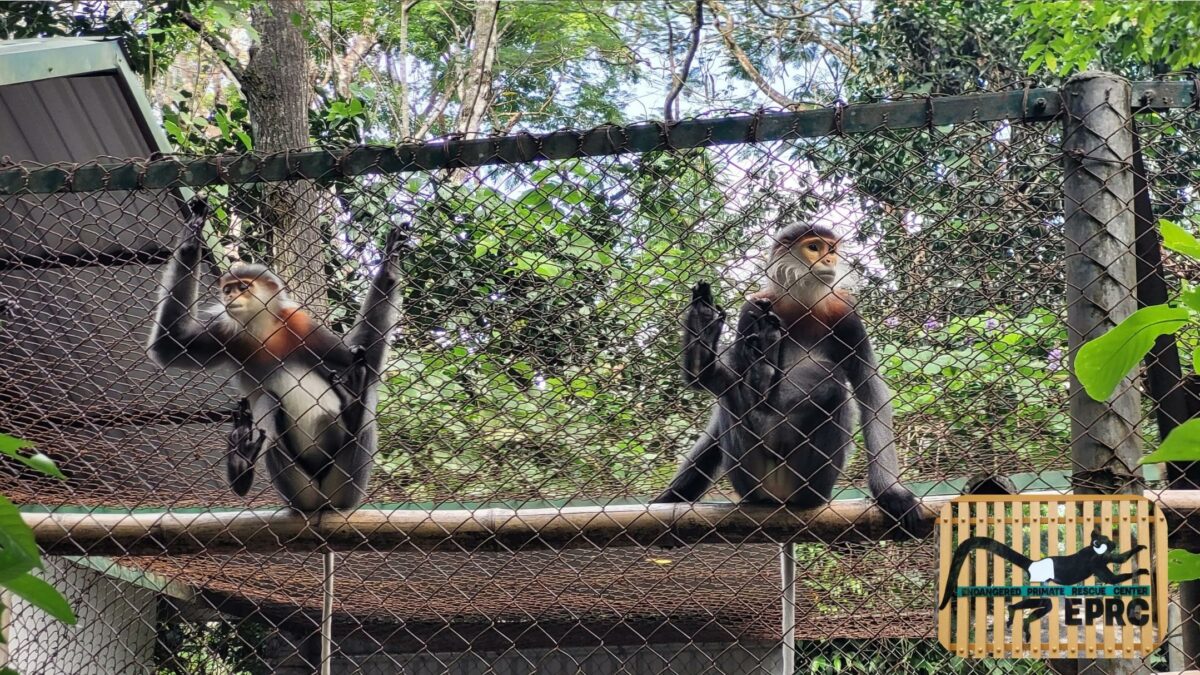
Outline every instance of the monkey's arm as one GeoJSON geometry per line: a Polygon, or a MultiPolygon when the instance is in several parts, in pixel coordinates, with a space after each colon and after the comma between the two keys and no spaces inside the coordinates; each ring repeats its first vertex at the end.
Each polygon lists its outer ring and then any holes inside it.
{"type": "Polygon", "coordinates": [[[165,367],[200,368],[213,365],[213,360],[226,358],[225,342],[215,332],[192,315],[191,308],[197,299],[198,285],[195,272],[203,253],[202,230],[208,214],[207,205],[199,198],[192,201],[192,214],[186,224],[182,241],[173,253],[164,270],[160,292],[160,299],[151,329],[148,345],[149,355],[157,363],[165,367]]]}
{"type": "Polygon", "coordinates": [[[745,304],[740,313],[737,328],[738,336],[730,355],[730,365],[740,385],[728,392],[722,400],[732,408],[732,412],[740,418],[766,398],[783,374],[779,364],[783,335],[780,318],[772,311],[770,299],[758,299],[745,304]]]}
{"type": "Polygon", "coordinates": [[[693,289],[692,300],[684,320],[683,342],[681,362],[685,382],[689,388],[705,391],[717,397],[723,396],[738,384],[737,374],[718,356],[718,344],[725,317],[725,312],[714,304],[710,286],[705,282],[700,282],[693,289]]]}
{"type": "Polygon", "coordinates": [[[858,405],[868,461],[868,486],[880,507],[900,521],[909,534],[914,535],[924,532],[916,498],[899,480],[900,470],[896,454],[890,393],[882,377],[865,328],[857,314],[849,314],[835,325],[835,334],[851,352],[845,366],[858,405]]]}
{"type": "Polygon", "coordinates": [[[1135,556],[1139,552],[1146,549],[1146,545],[1138,545],[1127,552],[1123,553],[1112,551],[1104,555],[1105,562],[1112,564],[1120,564],[1126,562],[1135,556]]]}
{"type": "Polygon", "coordinates": [[[368,377],[378,377],[383,368],[387,350],[387,337],[397,321],[397,309],[399,302],[400,259],[404,252],[406,235],[402,229],[394,227],[389,232],[383,248],[382,260],[378,271],[371,283],[354,327],[347,336],[346,342],[356,353],[361,365],[367,366],[371,372],[368,377]]]}

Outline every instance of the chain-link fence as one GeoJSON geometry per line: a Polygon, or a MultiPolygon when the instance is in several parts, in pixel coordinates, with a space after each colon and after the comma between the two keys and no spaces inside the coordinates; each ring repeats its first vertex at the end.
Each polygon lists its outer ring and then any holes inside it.
{"type": "MultiPolygon", "coordinates": [[[[78,629],[59,626],[18,601],[10,618],[11,655],[22,672],[301,673],[319,668],[324,592],[332,580],[332,671],[375,673],[778,673],[794,655],[798,672],[995,670],[1000,664],[959,661],[936,646],[933,602],[937,561],[933,540],[901,541],[901,527],[872,504],[866,447],[878,441],[843,414],[851,405],[834,396],[836,411],[780,391],[824,387],[830,377],[854,394],[871,388],[829,286],[848,287],[887,385],[902,483],[923,499],[959,494],[976,475],[1011,477],[1017,491],[1063,491],[1135,471],[1119,461],[1086,462],[1070,451],[1089,430],[1070,414],[1068,300],[1093,291],[1072,286],[1069,250],[1071,205],[1064,219],[1064,166],[1103,167],[1092,193],[1133,172],[1130,158],[1071,155],[1062,132],[1071,97],[1051,88],[964,97],[915,99],[796,112],[764,112],[688,121],[406,146],[0,168],[1,427],[54,457],[69,479],[36,478],[7,468],[1,490],[39,520],[39,540],[52,555],[48,577],[67,593],[81,619],[78,629]],[[211,206],[195,271],[204,305],[255,292],[261,274],[216,280],[234,262],[269,264],[319,323],[345,336],[388,263],[388,232],[398,230],[397,323],[379,378],[374,463],[362,508],[312,522],[283,511],[270,478],[282,470],[261,463],[248,495],[236,497],[226,483],[227,437],[248,392],[253,430],[275,428],[265,448],[347,447],[337,412],[360,372],[343,352],[295,355],[309,333],[286,321],[292,309],[266,300],[270,330],[223,310],[173,324],[267,331],[249,353],[232,338],[206,351],[199,332],[174,334],[178,348],[207,368],[163,369],[146,355],[165,267],[182,262],[193,190],[211,206]],[[723,367],[702,359],[709,337],[680,342],[698,283],[706,282],[729,321],[717,345],[743,394],[689,387],[681,371],[681,347],[705,373],[723,367]],[[774,461],[755,473],[734,461],[701,504],[643,507],[670,484],[685,454],[706,432],[720,452],[774,461]],[[756,497],[784,498],[832,465],[834,503],[811,511],[729,508],[739,478],[771,481],[756,497]],[[831,234],[842,262],[820,301],[808,302],[806,276],[789,287],[767,262],[813,255],[805,270],[829,261],[831,234]],[[812,461],[813,420],[820,416],[859,449],[840,472],[835,459],[812,461]],[[735,331],[745,296],[774,300],[782,330],[761,317],[735,331]],[[796,653],[781,652],[781,602],[794,601],[796,653]],[[794,541],[795,583],[781,586],[780,542],[794,541]],[[822,226],[780,246],[779,233],[800,224],[822,226]],[[727,422],[705,431],[718,392],[727,422]],[[747,386],[775,358],[768,387],[747,386]],[[301,363],[286,385],[269,378],[301,363]],[[322,563],[331,548],[335,565],[331,580],[322,563]],[[803,375],[813,357],[825,375],[803,375]],[[272,348],[277,331],[292,348],[272,348]]],[[[1191,81],[1136,83],[1132,97],[1155,217],[1190,224],[1200,167],[1191,81]]],[[[1134,397],[1124,444],[1157,435],[1153,401],[1134,397]]],[[[1129,240],[1118,233],[1124,287],[1104,297],[1128,304],[1137,293],[1129,240]]],[[[1196,270],[1168,256],[1168,283],[1196,277],[1196,270]]],[[[307,458],[314,475],[342,470],[307,458]]],[[[1046,664],[1011,662],[1003,667],[1039,671],[1046,664]]],[[[859,416],[867,426],[882,419],[878,407],[859,416]]],[[[1110,210],[1133,223],[1133,212],[1118,202],[1110,210]]],[[[1184,334],[1179,349],[1187,366],[1193,350],[1184,334]]],[[[1165,667],[1165,648],[1146,663],[1165,667]]]]}

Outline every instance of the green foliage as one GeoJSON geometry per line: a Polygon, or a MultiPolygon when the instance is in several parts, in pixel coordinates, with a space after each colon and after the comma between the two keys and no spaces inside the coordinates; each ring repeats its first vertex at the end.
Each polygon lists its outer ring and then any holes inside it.
{"type": "Polygon", "coordinates": [[[267,675],[274,672],[263,653],[267,641],[275,630],[269,625],[247,618],[231,622],[221,621],[204,622],[187,620],[174,615],[158,624],[155,648],[155,675],[193,675],[197,673],[218,673],[222,675],[267,675]]]}
{"type": "Polygon", "coordinates": [[[1181,549],[1171,549],[1168,553],[1168,581],[1174,583],[1200,579],[1200,554],[1194,553],[1181,549]]]}
{"type": "Polygon", "coordinates": [[[1066,341],[1065,329],[1057,315],[1039,308],[1021,317],[1002,310],[951,319],[942,327],[893,328],[876,333],[877,350],[886,379],[894,392],[893,402],[898,426],[919,424],[921,420],[935,420],[977,452],[1015,450],[1030,461],[1054,455],[1069,438],[1069,418],[1065,412],[1067,372],[1061,368],[1061,347],[1066,341]]]}
{"type": "Polygon", "coordinates": [[[1118,385],[1136,365],[1145,358],[1159,336],[1172,334],[1190,322],[1191,312],[1187,308],[1156,305],[1139,309],[1112,329],[1080,347],[1076,360],[1076,376],[1087,392],[1094,400],[1103,401],[1110,397],[1118,385]]]}
{"type": "Polygon", "coordinates": [[[853,94],[874,98],[894,95],[898,92],[917,94],[959,94],[980,90],[990,91],[1019,79],[1022,74],[1020,45],[1011,38],[1020,23],[1003,3],[994,1],[956,0],[933,2],[912,2],[908,0],[882,0],[874,4],[871,20],[845,29],[842,36],[844,42],[856,45],[861,52],[854,71],[848,75],[847,85],[853,94]]]}
{"type": "Polygon", "coordinates": [[[1200,460],[1200,419],[1191,419],[1172,429],[1158,449],[1143,458],[1142,463],[1175,462],[1190,462],[1200,460]]]}
{"type": "Polygon", "coordinates": [[[1002,660],[988,659],[965,659],[950,655],[935,641],[908,639],[884,640],[857,640],[836,639],[816,641],[797,641],[796,646],[796,674],[849,675],[871,674],[886,675],[899,672],[929,675],[977,673],[981,675],[1038,675],[1051,672],[1046,662],[1027,659],[1002,660]]]}
{"type": "Polygon", "coordinates": [[[1011,3],[1013,15],[1021,20],[1015,43],[1028,45],[1022,55],[1030,73],[1043,68],[1061,75],[1091,68],[1111,70],[1133,77],[1154,73],[1191,69],[1200,65],[1200,44],[1195,39],[1196,28],[1200,25],[1200,4],[1187,2],[1128,1],[1096,0],[1089,2],[1066,0],[1047,2],[1040,0],[1018,0],[1011,3]]]}
{"type": "MultiPolygon", "coordinates": [[[[54,587],[29,573],[35,568],[41,568],[41,559],[32,530],[25,523],[18,508],[5,497],[0,496],[0,585],[32,605],[41,609],[62,622],[73,625],[77,620],[66,600],[54,587]]],[[[24,454],[20,451],[31,446],[28,442],[5,435],[0,434],[0,452],[36,472],[52,477],[62,479],[63,475],[48,456],[40,453],[24,454]]]]}
{"type": "MultiPolygon", "coordinates": [[[[1200,316],[1200,289],[1185,287],[1180,297],[1184,306],[1155,305],[1142,308],[1103,335],[1086,343],[1079,349],[1075,362],[1076,375],[1090,396],[1097,400],[1106,400],[1118,384],[1146,356],[1158,336],[1176,333],[1186,326],[1195,324],[1200,316]]],[[[1142,458],[1141,463],[1200,461],[1200,420],[1190,420],[1173,429],[1157,450],[1142,458]]],[[[1159,221],[1166,247],[1189,257],[1200,250],[1200,241],[1170,221],[1159,221]]],[[[1190,555],[1173,549],[1169,554],[1171,581],[1200,580],[1200,567],[1190,555]]],[[[1193,369],[1200,368],[1200,362],[1193,361],[1193,369]]]]}
{"type": "MultiPolygon", "coordinates": [[[[500,488],[543,499],[577,495],[582,484],[591,492],[647,493],[669,478],[681,440],[690,434],[703,402],[682,403],[676,364],[678,318],[692,282],[712,277],[724,254],[746,244],[743,224],[712,182],[707,153],[664,153],[606,164],[604,173],[590,171],[584,161],[500,171],[466,191],[443,186],[426,199],[414,225],[422,250],[407,265],[406,334],[397,365],[381,392],[380,426],[396,436],[382,440],[383,448],[414,448],[409,452],[386,452],[384,462],[402,482],[469,500],[483,500],[500,488]]],[[[370,212],[392,202],[361,194],[364,222],[380,220],[370,212]]]]}

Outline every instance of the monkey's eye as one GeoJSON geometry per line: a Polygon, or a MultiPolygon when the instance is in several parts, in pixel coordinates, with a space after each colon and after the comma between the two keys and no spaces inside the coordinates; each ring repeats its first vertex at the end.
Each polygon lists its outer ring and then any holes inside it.
{"type": "Polygon", "coordinates": [[[807,247],[810,251],[815,252],[819,252],[820,248],[818,244],[814,243],[810,243],[807,247]]]}

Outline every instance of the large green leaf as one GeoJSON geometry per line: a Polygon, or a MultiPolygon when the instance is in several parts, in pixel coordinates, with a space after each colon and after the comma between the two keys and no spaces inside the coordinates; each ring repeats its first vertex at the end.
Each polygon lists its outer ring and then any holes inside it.
{"type": "Polygon", "coordinates": [[[1106,401],[1121,381],[1146,355],[1153,346],[1157,337],[1175,332],[1188,323],[1191,312],[1185,308],[1175,308],[1164,305],[1156,305],[1139,309],[1110,331],[1080,347],[1075,360],[1075,374],[1089,396],[1098,401],[1106,401]]]}
{"type": "Polygon", "coordinates": [[[0,494],[0,584],[27,572],[40,563],[40,555],[33,533],[25,523],[17,507],[0,494]]]}
{"type": "Polygon", "coordinates": [[[1170,582],[1179,582],[1200,579],[1200,554],[1193,553],[1180,549],[1168,549],[1168,578],[1170,582]]]}
{"type": "Polygon", "coordinates": [[[1192,419],[1178,426],[1171,431],[1158,449],[1142,458],[1141,463],[1177,462],[1200,461],[1200,419],[1192,419]]]}
{"type": "Polygon", "coordinates": [[[13,593],[66,624],[73,625],[77,620],[66,599],[50,584],[27,573],[4,582],[3,586],[13,593]]]}
{"type": "Polygon", "coordinates": [[[1160,220],[1159,225],[1163,240],[1163,246],[1171,250],[1188,256],[1200,261],[1200,241],[1178,225],[1168,220],[1160,220]]]}

